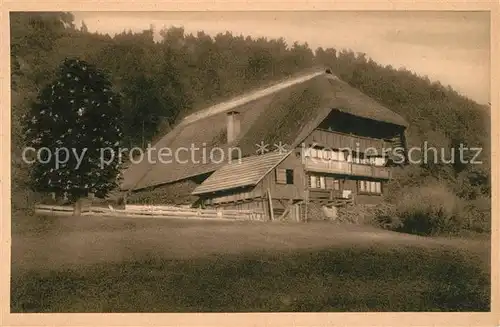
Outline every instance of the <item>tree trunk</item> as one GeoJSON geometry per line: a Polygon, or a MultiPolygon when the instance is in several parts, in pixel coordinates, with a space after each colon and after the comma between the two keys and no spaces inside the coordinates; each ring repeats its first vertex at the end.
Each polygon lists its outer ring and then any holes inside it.
{"type": "Polygon", "coordinates": [[[81,215],[83,203],[83,199],[82,198],[78,198],[74,204],[74,207],[73,216],[79,216],[81,215]]]}

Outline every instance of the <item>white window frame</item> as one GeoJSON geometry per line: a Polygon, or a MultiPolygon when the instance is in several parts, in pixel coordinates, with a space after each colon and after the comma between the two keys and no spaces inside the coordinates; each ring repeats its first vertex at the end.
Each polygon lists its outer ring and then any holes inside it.
{"type": "Polygon", "coordinates": [[[325,176],[315,175],[310,175],[309,178],[309,186],[310,188],[319,189],[326,189],[326,181],[325,176]]]}
{"type": "Polygon", "coordinates": [[[374,195],[382,195],[382,183],[379,181],[375,181],[359,180],[358,183],[358,190],[360,193],[374,195]]]}
{"type": "Polygon", "coordinates": [[[310,175],[309,178],[309,183],[310,188],[316,188],[316,176],[314,175],[310,175]]]}
{"type": "Polygon", "coordinates": [[[325,176],[319,176],[320,187],[318,188],[322,189],[326,189],[326,183],[325,176]]]}

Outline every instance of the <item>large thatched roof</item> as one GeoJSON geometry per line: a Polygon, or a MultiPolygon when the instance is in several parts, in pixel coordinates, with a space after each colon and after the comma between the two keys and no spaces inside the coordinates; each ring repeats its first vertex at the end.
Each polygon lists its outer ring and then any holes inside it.
{"type": "Polygon", "coordinates": [[[332,110],[336,110],[363,118],[405,127],[407,123],[403,118],[351,86],[332,75],[319,71],[313,71],[259,90],[251,92],[232,100],[214,106],[187,117],[169,133],[153,146],[157,149],[167,147],[173,152],[180,147],[190,148],[192,146],[205,149],[208,154],[213,147],[221,148],[227,156],[219,163],[214,163],[217,159],[204,161],[199,157],[186,163],[175,162],[169,163],[150,163],[145,160],[141,163],[131,165],[124,173],[123,189],[139,189],[173,182],[206,173],[212,172],[225,165],[228,161],[227,155],[229,147],[239,147],[243,157],[255,154],[257,144],[263,142],[271,145],[281,142],[291,148],[300,142],[327,117],[332,110]],[[227,111],[239,111],[241,116],[241,130],[239,138],[231,144],[225,144],[226,116],[227,111]]]}

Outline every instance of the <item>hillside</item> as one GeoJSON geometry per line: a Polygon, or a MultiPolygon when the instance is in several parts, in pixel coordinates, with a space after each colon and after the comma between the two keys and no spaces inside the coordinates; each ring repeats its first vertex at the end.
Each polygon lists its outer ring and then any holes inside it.
{"type": "MultiPolygon", "coordinates": [[[[166,131],[181,118],[199,109],[265,84],[294,74],[317,65],[328,65],[339,77],[404,117],[410,125],[407,135],[408,146],[422,146],[426,141],[429,146],[456,148],[460,145],[484,148],[478,160],[484,161],[482,165],[469,165],[458,163],[425,163],[412,165],[398,172],[399,177],[391,186],[391,195],[429,183],[442,185],[459,198],[471,212],[490,212],[485,206],[490,195],[490,107],[476,103],[446,86],[410,71],[377,64],[366,55],[349,50],[338,51],[333,48],[313,50],[306,44],[287,45],[283,39],[271,39],[236,36],[229,33],[220,34],[213,38],[202,32],[186,35],[181,27],[161,30],[162,41],[154,42],[152,29],[140,33],[124,32],[113,37],[89,33],[86,28],[76,29],[71,14],[61,13],[11,13],[12,103],[12,146],[14,159],[19,158],[23,143],[21,132],[21,116],[35,99],[39,89],[51,79],[56,68],[65,57],[79,57],[96,65],[107,72],[121,96],[127,142],[131,146],[143,146],[166,131]]],[[[24,207],[28,202],[24,185],[27,178],[26,167],[13,160],[13,207],[24,207]]],[[[466,218],[485,220],[480,230],[488,230],[489,216],[466,218]]],[[[451,153],[446,149],[446,159],[451,153]]]]}

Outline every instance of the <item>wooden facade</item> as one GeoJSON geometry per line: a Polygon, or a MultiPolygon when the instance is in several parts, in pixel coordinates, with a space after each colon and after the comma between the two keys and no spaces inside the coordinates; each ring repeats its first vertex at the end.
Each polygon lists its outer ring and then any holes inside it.
{"type": "MultiPolygon", "coordinates": [[[[205,206],[263,210],[272,220],[288,215],[290,220],[300,220],[300,206],[310,202],[328,205],[339,205],[348,203],[359,204],[375,204],[381,202],[386,189],[385,184],[391,177],[391,168],[387,166],[387,158],[395,147],[401,147],[403,134],[395,127],[390,134],[385,131],[384,138],[370,137],[365,136],[368,131],[358,132],[356,124],[346,131],[345,125],[342,132],[322,128],[328,125],[324,122],[317,128],[280,162],[265,174],[256,184],[241,188],[236,188],[200,195],[205,206]]],[[[364,123],[364,129],[371,125],[364,123]]]]}
{"type": "Polygon", "coordinates": [[[250,91],[186,117],[153,146],[158,149],[167,147],[173,151],[181,148],[190,148],[194,145],[210,152],[216,148],[233,159],[235,154],[227,150],[237,148],[236,155],[242,158],[241,163],[234,165],[227,161],[203,160],[195,156],[193,160],[173,160],[169,165],[146,161],[131,165],[125,172],[120,188],[130,193],[129,201],[162,204],[166,203],[241,209],[266,210],[271,218],[296,217],[301,205],[312,201],[332,205],[344,203],[373,203],[381,201],[387,180],[391,179],[391,166],[398,158],[397,154],[405,151],[396,151],[391,148],[405,148],[404,130],[409,126],[405,119],[335,76],[330,70],[315,69],[278,81],[272,85],[250,91]],[[292,152],[255,155],[255,144],[267,144],[270,151],[275,143],[286,144],[292,152]]]}

